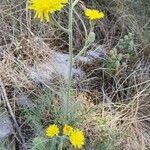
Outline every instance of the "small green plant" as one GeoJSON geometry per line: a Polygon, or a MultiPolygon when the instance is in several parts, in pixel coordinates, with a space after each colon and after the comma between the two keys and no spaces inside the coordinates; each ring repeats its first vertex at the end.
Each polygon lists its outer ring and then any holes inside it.
{"type": "Polygon", "coordinates": [[[13,141],[11,141],[7,139],[3,140],[1,140],[0,143],[0,150],[15,150],[15,142],[13,141]]]}
{"type": "Polygon", "coordinates": [[[31,150],[46,150],[46,146],[48,146],[47,143],[47,139],[43,137],[39,136],[40,137],[36,137],[32,139],[32,142],[29,147],[30,149],[31,150]]]}
{"type": "Polygon", "coordinates": [[[118,52],[117,48],[115,48],[111,50],[108,54],[108,58],[106,60],[105,65],[108,70],[108,71],[112,73],[118,71],[118,70],[127,66],[127,61],[129,57],[129,54],[125,54],[121,53],[118,52]]]}
{"type": "Polygon", "coordinates": [[[117,47],[119,50],[125,52],[123,53],[128,53],[131,54],[129,55],[134,54],[135,50],[136,46],[135,48],[134,35],[132,33],[128,33],[128,34],[124,36],[124,37],[119,40],[117,47]]]}
{"type": "Polygon", "coordinates": [[[6,148],[4,143],[2,142],[0,142],[0,150],[7,150],[7,148],[6,148]]]}
{"type": "Polygon", "coordinates": [[[108,58],[106,60],[105,65],[109,72],[114,72],[118,71],[123,68],[127,67],[128,63],[128,62],[130,59],[131,57],[131,59],[135,58],[135,49],[136,51],[135,46],[134,37],[132,33],[128,33],[128,34],[124,36],[124,37],[120,39],[118,43],[113,49],[109,51],[108,56],[108,58]]]}
{"type": "Polygon", "coordinates": [[[81,149],[84,144],[85,139],[82,131],[78,129],[74,129],[73,127],[69,125],[65,125],[63,128],[63,130],[62,132],[56,124],[50,124],[47,128],[44,134],[46,135],[44,136],[38,136],[34,138],[33,139],[31,144],[30,145],[31,150],[48,150],[46,149],[54,150],[58,149],[61,150],[65,147],[67,143],[69,147],[73,147],[79,149],[77,148],[81,149]]]}
{"type": "MultiPolygon", "coordinates": [[[[43,93],[39,99],[34,98],[34,104],[32,107],[24,108],[21,110],[23,118],[28,122],[28,124],[35,135],[35,138],[31,137],[31,143],[29,142],[28,144],[30,149],[33,150],[39,150],[40,148],[43,150],[47,150],[47,147],[52,150],[56,150],[57,148],[61,149],[67,146],[74,148],[72,147],[74,147],[78,148],[83,146],[84,144],[84,135],[82,131],[78,129],[74,129],[72,126],[79,126],[76,123],[78,119],[77,116],[79,109],[78,105],[75,103],[69,104],[69,108],[70,118],[71,118],[67,124],[66,125],[64,118],[63,118],[65,110],[65,106],[63,104],[64,100],[59,99],[57,96],[57,98],[52,94],[53,93],[48,91],[43,93]],[[79,140],[75,140],[76,136],[80,139],[79,140]],[[67,125],[69,124],[73,125],[71,126],[67,125]]],[[[61,96],[62,99],[62,97],[66,98],[65,96],[61,96]]],[[[74,93],[73,96],[74,98],[74,93]]]]}

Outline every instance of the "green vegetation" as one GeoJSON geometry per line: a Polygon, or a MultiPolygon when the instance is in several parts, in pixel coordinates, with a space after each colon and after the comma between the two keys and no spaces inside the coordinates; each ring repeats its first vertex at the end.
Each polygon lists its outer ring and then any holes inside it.
{"type": "Polygon", "coordinates": [[[0,122],[0,150],[19,150],[23,149],[28,150],[74,150],[78,149],[85,150],[150,150],[150,39],[150,0],[93,0],[84,1],[72,0],[68,2],[67,0],[44,1],[32,0],[28,1],[24,0],[19,1],[11,0],[1,0],[0,5],[0,102],[2,111],[8,111],[14,130],[14,134],[8,134],[1,139],[1,119],[0,122]],[[52,133],[47,129],[53,125],[57,125],[59,132],[52,133]],[[69,125],[73,131],[69,133],[64,132],[65,125],[69,125]],[[104,49],[102,52],[101,45],[104,49]]]}

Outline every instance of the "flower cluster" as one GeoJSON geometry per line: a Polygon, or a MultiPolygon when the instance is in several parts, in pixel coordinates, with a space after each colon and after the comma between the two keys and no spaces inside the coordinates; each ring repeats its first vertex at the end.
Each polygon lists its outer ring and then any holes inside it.
{"type": "Polygon", "coordinates": [[[85,16],[89,18],[87,19],[94,21],[92,20],[96,20],[104,18],[104,13],[101,11],[94,9],[86,9],[85,12],[85,16]]]}
{"type": "MultiPolygon", "coordinates": [[[[49,16],[54,13],[54,12],[59,11],[67,4],[69,3],[69,0],[28,0],[29,2],[29,6],[28,8],[34,11],[35,11],[35,15],[34,18],[36,18],[36,17],[40,19],[40,21],[43,21],[45,18],[48,23],[50,19],[50,17],[49,16]]],[[[86,9],[85,12],[85,16],[87,16],[89,20],[95,20],[104,18],[104,13],[101,11],[94,9],[86,9]]]]}
{"type": "MultiPolygon", "coordinates": [[[[68,125],[65,125],[63,129],[63,134],[69,137],[69,139],[71,143],[75,148],[80,148],[78,149],[82,148],[82,147],[84,144],[84,139],[85,141],[84,135],[82,131],[78,129],[73,129],[73,127],[68,125]]],[[[58,126],[54,124],[53,125],[49,125],[47,129],[46,130],[46,135],[51,138],[56,137],[54,136],[58,136],[59,132],[60,132],[58,126]]]]}
{"type": "Polygon", "coordinates": [[[34,18],[36,18],[36,17],[40,19],[40,21],[43,21],[45,18],[47,22],[50,20],[49,17],[49,15],[57,11],[60,11],[68,2],[68,0],[29,0],[29,4],[30,4],[28,8],[34,11],[35,11],[35,15],[34,18]]]}

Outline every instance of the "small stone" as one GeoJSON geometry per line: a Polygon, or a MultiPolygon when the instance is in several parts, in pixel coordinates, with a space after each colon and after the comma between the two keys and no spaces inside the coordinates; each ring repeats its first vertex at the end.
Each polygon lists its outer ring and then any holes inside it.
{"type": "Polygon", "coordinates": [[[9,137],[13,132],[13,127],[8,114],[7,112],[3,112],[1,113],[0,111],[0,141],[2,141],[9,137]]]}
{"type": "Polygon", "coordinates": [[[27,95],[23,94],[19,95],[16,97],[16,102],[18,106],[23,107],[33,107],[34,105],[30,99],[29,99],[27,95]]]}
{"type": "Polygon", "coordinates": [[[106,52],[103,46],[102,45],[98,45],[92,48],[92,49],[88,51],[84,57],[82,56],[79,57],[77,61],[85,64],[90,64],[90,65],[96,62],[97,63],[103,62],[105,60],[106,52]]]}

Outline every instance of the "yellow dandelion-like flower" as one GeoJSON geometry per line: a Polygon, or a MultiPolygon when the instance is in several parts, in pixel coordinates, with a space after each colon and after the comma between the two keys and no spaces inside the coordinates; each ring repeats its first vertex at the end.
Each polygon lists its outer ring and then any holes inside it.
{"type": "Polygon", "coordinates": [[[43,21],[44,19],[45,18],[48,23],[50,19],[49,16],[49,15],[57,11],[60,11],[68,2],[68,0],[29,0],[29,4],[30,4],[28,8],[34,11],[35,11],[35,15],[34,18],[36,18],[36,17],[40,19],[40,21],[43,21]]]}
{"type": "Polygon", "coordinates": [[[84,146],[84,140],[85,140],[83,132],[77,129],[78,130],[74,130],[71,134],[70,137],[70,141],[72,145],[76,148],[80,148],[78,149],[82,148],[83,144],[84,146]]]}
{"type": "Polygon", "coordinates": [[[73,131],[73,128],[71,126],[67,125],[65,125],[63,129],[63,133],[68,136],[70,136],[73,131]]]}
{"type": "Polygon", "coordinates": [[[47,129],[46,130],[46,134],[47,136],[52,138],[53,137],[58,135],[59,133],[59,129],[57,125],[53,124],[54,125],[49,125],[47,129]]]}
{"type": "Polygon", "coordinates": [[[100,19],[104,18],[104,13],[101,11],[94,9],[86,9],[85,12],[85,16],[87,16],[89,20],[93,20],[91,21],[100,19]]]}

